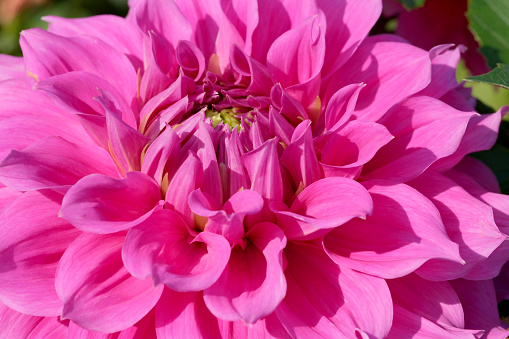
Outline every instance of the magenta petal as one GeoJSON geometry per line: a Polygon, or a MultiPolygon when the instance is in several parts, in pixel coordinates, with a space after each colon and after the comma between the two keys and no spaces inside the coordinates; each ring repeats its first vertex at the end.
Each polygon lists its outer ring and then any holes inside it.
{"type": "Polygon", "coordinates": [[[270,48],[267,55],[267,64],[271,75],[276,82],[280,82],[282,87],[286,88],[293,85],[304,83],[318,75],[322,68],[325,52],[325,34],[320,26],[320,19],[318,15],[308,19],[304,22],[299,27],[286,32],[276,39],[270,48]]]}
{"type": "Polygon", "coordinates": [[[436,99],[429,97],[412,97],[392,109],[380,122],[387,127],[390,133],[396,138],[382,148],[369,163],[364,166],[361,177],[368,179],[379,179],[396,180],[402,182],[410,180],[418,176],[439,159],[444,158],[454,153],[460,145],[472,114],[458,111],[436,99]]]}
{"type": "Polygon", "coordinates": [[[114,179],[106,176],[95,174],[87,176],[70,188],[63,200],[60,215],[74,226],[84,231],[102,234],[112,233],[127,229],[145,220],[157,206],[161,198],[159,188],[153,179],[140,172],[128,172],[125,179],[114,179]]]}
{"type": "Polygon", "coordinates": [[[190,77],[197,81],[201,78],[205,70],[206,65],[206,61],[203,54],[197,46],[190,42],[181,40],[178,44],[176,48],[176,58],[178,63],[183,69],[185,74],[190,77]]]}
{"type": "Polygon", "coordinates": [[[439,213],[435,206],[419,192],[403,184],[390,184],[386,182],[369,181],[363,184],[367,189],[373,199],[374,209],[372,215],[366,217],[366,220],[355,219],[335,229],[326,235],[324,241],[324,247],[333,260],[337,263],[365,273],[388,279],[400,277],[413,271],[429,259],[436,258],[441,258],[462,263],[458,250],[458,245],[448,238],[439,213]]]}
{"type": "Polygon", "coordinates": [[[419,91],[427,86],[431,77],[431,63],[428,52],[417,48],[402,41],[383,41],[384,36],[376,36],[365,39],[351,58],[339,69],[334,73],[326,90],[325,98],[322,102],[327,103],[332,96],[337,90],[350,84],[364,82],[366,86],[359,95],[354,115],[361,120],[375,121],[384,115],[391,106],[405,98],[419,91]]]}
{"type": "Polygon", "coordinates": [[[282,251],[286,244],[286,239],[280,229],[274,224],[266,222],[258,224],[251,228],[246,235],[247,243],[244,248],[234,247],[231,254],[230,259],[223,273],[214,285],[204,291],[204,299],[207,306],[212,313],[222,319],[231,321],[241,319],[251,324],[273,312],[283,298],[286,292],[286,286],[282,266],[282,251]]]}
{"type": "Polygon", "coordinates": [[[55,34],[68,37],[86,34],[98,38],[113,47],[119,50],[129,58],[136,70],[142,67],[142,35],[140,30],[130,22],[114,15],[97,15],[99,16],[71,19],[53,16],[45,16],[43,19],[49,23],[48,31],[55,34]]]}
{"type": "Polygon", "coordinates": [[[12,151],[0,164],[0,181],[5,185],[22,191],[49,188],[65,192],[69,185],[73,185],[84,176],[94,173],[102,173],[115,176],[117,171],[112,167],[111,157],[103,150],[96,146],[76,145],[58,137],[51,137],[26,148],[22,152],[12,151]]]}
{"type": "Polygon", "coordinates": [[[136,96],[136,74],[132,65],[125,55],[100,40],[85,36],[63,37],[50,33],[38,28],[34,28],[23,32],[20,40],[27,69],[39,80],[44,80],[52,76],[74,71],[87,71],[103,78],[114,86],[128,100],[136,96]]]}
{"type": "Polygon", "coordinates": [[[299,186],[301,182],[306,186],[310,185],[321,178],[321,173],[320,166],[318,162],[314,147],[311,126],[311,121],[307,120],[300,123],[295,129],[291,139],[291,143],[286,147],[281,158],[281,164],[285,166],[291,174],[295,187],[299,186]]]}
{"type": "Polygon", "coordinates": [[[330,229],[339,226],[352,219],[359,217],[363,218],[372,212],[373,204],[372,199],[364,187],[355,181],[349,179],[336,177],[331,177],[317,181],[303,190],[295,199],[289,211],[286,210],[279,204],[272,203],[270,206],[273,211],[278,214],[278,224],[284,231],[287,238],[292,239],[315,237],[322,235],[330,229]],[[323,232],[317,232],[322,228],[323,232]]]}
{"type": "Polygon", "coordinates": [[[164,284],[174,290],[179,291],[200,291],[210,286],[218,279],[227,263],[230,255],[230,245],[222,236],[211,233],[204,232],[195,237],[191,236],[189,230],[186,225],[178,215],[170,211],[162,210],[156,212],[148,219],[129,231],[122,250],[122,255],[126,268],[135,276],[142,279],[152,276],[156,284],[164,284]]]}
{"type": "Polygon", "coordinates": [[[362,41],[368,34],[370,30],[378,19],[382,10],[382,2],[379,0],[373,0],[365,1],[361,3],[356,1],[347,1],[322,0],[317,1],[318,7],[324,12],[328,24],[325,36],[327,49],[326,48],[325,61],[322,73],[325,76],[331,74],[348,60],[362,41]]]}
{"type": "Polygon", "coordinates": [[[4,54],[0,54],[0,81],[11,79],[17,79],[17,78],[21,79],[26,77],[24,61],[22,57],[17,57],[9,55],[4,54]]]}
{"type": "Polygon", "coordinates": [[[463,279],[451,280],[451,284],[458,296],[462,304],[465,315],[465,327],[485,330],[486,338],[501,339],[507,338],[507,329],[508,325],[505,325],[506,329],[501,327],[502,322],[500,321],[498,311],[494,286],[492,280],[475,281],[471,281],[463,279]]]}
{"type": "MultiPolygon", "coordinates": [[[[507,237],[500,232],[495,224],[492,208],[471,196],[453,181],[438,173],[430,173],[408,183],[427,197],[439,210],[448,235],[453,241],[459,244],[460,255],[466,263],[462,264],[444,260],[430,260],[418,269],[418,274],[429,279],[450,280],[465,276],[478,263],[482,261],[490,255],[507,237]]],[[[492,273],[485,277],[486,279],[494,277],[501,268],[494,266],[492,273]]]]}
{"type": "Polygon", "coordinates": [[[467,175],[474,179],[489,192],[500,194],[500,186],[496,177],[492,170],[485,164],[481,161],[477,159],[470,156],[465,156],[454,168],[455,171],[458,171],[467,175]]]}
{"type": "Polygon", "coordinates": [[[154,178],[160,184],[164,175],[167,174],[172,177],[177,166],[177,162],[173,159],[178,159],[180,151],[180,139],[176,133],[174,132],[172,128],[166,128],[149,146],[142,160],[142,166],[141,171],[146,174],[154,178]]]}
{"type": "Polygon", "coordinates": [[[326,338],[354,338],[356,330],[361,330],[376,338],[384,338],[389,331],[392,321],[392,302],[388,288],[384,280],[347,269],[341,269],[326,256],[321,248],[306,243],[298,244],[289,243],[285,251],[288,264],[285,274],[288,286],[285,298],[276,310],[276,314],[287,330],[294,337],[313,338],[318,336],[326,338]]]}
{"type": "Polygon", "coordinates": [[[108,333],[117,332],[133,325],[145,316],[156,304],[163,290],[162,286],[154,288],[152,281],[148,279],[142,280],[131,276],[122,263],[121,248],[125,237],[124,233],[99,235],[84,233],[71,244],[62,257],[59,263],[56,275],[56,286],[57,292],[64,304],[62,317],[73,321],[82,327],[89,330],[108,333]]]}
{"type": "Polygon", "coordinates": [[[130,9],[127,19],[133,22],[146,34],[150,31],[154,31],[159,35],[165,38],[173,47],[177,46],[179,40],[190,40],[192,33],[192,28],[189,22],[173,1],[159,0],[139,0],[134,7],[130,9]],[[169,22],[168,18],[173,18],[169,22]]]}
{"type": "Polygon", "coordinates": [[[62,219],[57,217],[62,197],[60,194],[48,190],[24,193],[3,209],[0,215],[0,261],[2,269],[0,275],[0,301],[19,312],[40,316],[55,316],[61,314],[62,304],[55,291],[55,274],[58,261],[68,246],[81,232],[62,219]]]}
{"type": "Polygon", "coordinates": [[[281,174],[281,169],[277,149],[277,139],[275,138],[267,141],[256,149],[248,153],[246,153],[241,157],[241,161],[248,173],[251,181],[251,185],[250,189],[259,193],[262,197],[271,201],[282,201],[283,197],[283,184],[281,174]]]}
{"type": "Polygon", "coordinates": [[[67,322],[65,321],[61,321],[58,316],[52,317],[43,317],[33,316],[17,312],[0,303],[0,335],[4,338],[8,339],[13,338],[24,338],[28,339],[47,338],[63,339],[67,338],[68,331],[67,322]]]}
{"type": "Polygon", "coordinates": [[[148,138],[129,126],[118,117],[110,111],[106,109],[106,122],[109,140],[108,141],[108,145],[112,156],[122,173],[126,173],[130,171],[139,171],[141,168],[141,156],[142,152],[149,140],[148,138]]]}
{"type": "Polygon", "coordinates": [[[251,79],[247,90],[251,93],[261,95],[269,95],[273,84],[273,82],[266,67],[250,57],[236,45],[234,44],[231,49],[230,55],[230,59],[233,69],[240,74],[244,76],[247,76],[251,79]]]}
{"type": "Polygon", "coordinates": [[[337,129],[347,122],[350,118],[355,108],[357,99],[361,90],[366,85],[360,84],[350,84],[340,89],[332,96],[327,105],[325,112],[325,123],[326,131],[337,129]]]}

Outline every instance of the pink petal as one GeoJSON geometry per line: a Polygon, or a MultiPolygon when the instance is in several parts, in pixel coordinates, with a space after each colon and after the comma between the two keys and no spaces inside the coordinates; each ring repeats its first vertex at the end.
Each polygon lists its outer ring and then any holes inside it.
{"type": "Polygon", "coordinates": [[[372,213],[373,203],[370,196],[364,187],[355,181],[349,179],[336,177],[331,177],[317,181],[303,190],[295,199],[289,211],[281,204],[272,203],[271,208],[278,216],[278,224],[284,231],[287,238],[292,239],[309,238],[309,236],[316,237],[322,235],[330,229],[342,225],[351,219],[359,217],[363,218],[367,215],[372,213]]]}
{"type": "Polygon", "coordinates": [[[398,279],[387,280],[394,304],[414,314],[412,317],[420,317],[441,325],[459,328],[464,328],[464,318],[463,309],[459,299],[454,290],[447,281],[437,282],[428,281],[415,274],[411,274],[398,279]]]}
{"type": "Polygon", "coordinates": [[[2,211],[0,220],[0,261],[2,265],[0,276],[0,300],[16,311],[38,316],[55,316],[61,314],[62,304],[55,290],[55,274],[58,261],[71,242],[81,233],[64,220],[57,217],[62,197],[60,194],[47,190],[41,191],[28,192],[18,197],[2,211]]]}
{"type": "Polygon", "coordinates": [[[327,257],[321,248],[305,243],[298,244],[289,243],[284,251],[289,264],[284,272],[288,286],[285,298],[276,310],[276,314],[292,337],[305,337],[347,338],[354,337],[355,330],[361,330],[376,338],[382,338],[386,336],[391,326],[392,318],[392,302],[388,288],[384,280],[347,269],[341,269],[327,257]]]}
{"type": "Polygon", "coordinates": [[[241,142],[238,133],[234,131],[220,140],[218,155],[220,173],[223,186],[224,199],[228,199],[237,192],[242,189],[250,187],[249,178],[246,169],[243,167],[241,157],[241,142]]]}
{"type": "Polygon", "coordinates": [[[130,22],[114,15],[97,15],[99,16],[71,19],[53,16],[46,16],[42,19],[49,22],[48,31],[52,33],[67,37],[76,36],[84,34],[92,36],[101,40],[113,47],[119,50],[129,58],[136,70],[142,67],[142,35],[140,30],[130,22]]]}
{"type": "Polygon", "coordinates": [[[176,48],[176,58],[178,63],[183,69],[185,74],[190,77],[197,81],[199,80],[205,71],[206,63],[205,57],[198,47],[192,43],[188,41],[184,41],[180,40],[176,48]]]}
{"type": "Polygon", "coordinates": [[[45,338],[66,339],[68,334],[67,321],[62,321],[57,317],[41,317],[33,316],[17,312],[0,303],[0,334],[4,338],[23,338],[30,339],[45,338]]]}
{"type": "Polygon", "coordinates": [[[281,158],[281,164],[287,168],[291,175],[295,187],[298,187],[301,182],[306,186],[308,186],[322,177],[320,168],[314,148],[311,127],[311,121],[307,120],[300,123],[294,131],[291,139],[291,143],[286,147],[281,158]]]}
{"type": "Polygon", "coordinates": [[[283,197],[283,185],[281,175],[281,169],[277,149],[277,138],[269,140],[256,149],[248,153],[245,153],[241,158],[241,162],[248,172],[251,183],[250,189],[259,193],[262,197],[271,201],[282,201],[283,197]]]}
{"type": "Polygon", "coordinates": [[[266,67],[255,60],[250,58],[238,45],[234,44],[231,48],[230,55],[230,61],[233,69],[242,76],[249,77],[249,84],[247,90],[251,93],[261,95],[269,95],[271,87],[274,85],[266,67]]]}
{"type": "Polygon", "coordinates": [[[382,2],[378,0],[365,1],[361,3],[357,1],[346,0],[342,1],[324,0],[320,0],[316,2],[318,6],[324,12],[328,24],[326,32],[326,44],[327,48],[325,56],[325,62],[322,73],[325,76],[331,74],[345,63],[349,59],[377,21],[381,13],[382,7],[382,2]]]}
{"type": "Polygon", "coordinates": [[[496,177],[492,170],[485,164],[481,161],[469,156],[465,156],[453,169],[469,176],[477,181],[479,185],[483,186],[487,191],[500,194],[500,186],[496,177]]]}
{"type": "Polygon", "coordinates": [[[224,56],[226,60],[229,53],[229,47],[236,43],[241,44],[248,55],[251,54],[252,48],[252,37],[253,31],[258,24],[259,18],[256,1],[249,1],[237,0],[229,1],[221,0],[220,2],[222,10],[224,14],[223,20],[218,33],[218,40],[216,44],[216,47],[220,61],[222,61],[221,45],[220,41],[223,40],[225,53],[224,56]],[[237,32],[239,40],[235,39],[231,39],[230,31],[232,30],[237,32]],[[222,38],[223,34],[225,38],[222,38]]]}
{"type": "Polygon", "coordinates": [[[286,239],[281,231],[274,223],[259,223],[249,230],[246,236],[247,242],[244,249],[237,246],[233,248],[228,264],[216,283],[204,291],[204,301],[211,312],[221,319],[231,321],[241,319],[250,324],[272,313],[284,297],[286,290],[286,283],[283,272],[282,263],[282,251],[286,244],[286,239]]]}
{"type": "Polygon", "coordinates": [[[56,290],[64,305],[62,317],[73,321],[80,326],[88,330],[109,333],[117,332],[133,325],[145,316],[156,304],[163,290],[162,286],[154,288],[151,279],[142,280],[131,276],[123,265],[121,255],[121,248],[125,237],[125,233],[99,235],[84,233],[71,244],[60,260],[56,275],[56,290]]]}
{"type": "Polygon", "coordinates": [[[175,2],[178,6],[191,25],[192,29],[192,35],[190,40],[196,44],[203,53],[204,56],[207,63],[214,52],[215,43],[222,16],[222,11],[218,0],[176,0],[175,2]]]}
{"type": "Polygon", "coordinates": [[[379,36],[365,38],[355,53],[343,66],[334,73],[325,91],[323,103],[326,104],[337,90],[350,84],[365,83],[366,87],[360,92],[354,115],[359,119],[370,121],[375,121],[385,114],[389,108],[396,103],[426,87],[430,81],[431,73],[431,62],[427,52],[412,46],[402,41],[382,41],[386,36],[379,36]]]}
{"type": "Polygon", "coordinates": [[[283,117],[279,111],[275,109],[271,106],[269,109],[269,131],[271,134],[276,136],[283,142],[287,145],[291,143],[291,137],[294,131],[294,127],[283,117]]]}
{"type": "Polygon", "coordinates": [[[298,125],[304,120],[308,119],[308,116],[301,102],[300,102],[294,98],[282,88],[280,83],[276,83],[271,90],[270,96],[273,106],[278,109],[283,116],[289,120],[291,124],[298,125]]]}
{"type": "Polygon", "coordinates": [[[340,127],[349,120],[355,108],[357,99],[361,90],[366,85],[360,84],[350,84],[338,90],[331,98],[327,105],[325,112],[325,123],[326,131],[334,130],[340,127]]]}
{"type": "Polygon", "coordinates": [[[23,52],[26,68],[40,80],[44,80],[52,76],[74,71],[87,71],[103,78],[114,86],[128,101],[136,96],[136,74],[132,65],[125,55],[100,40],[85,36],[63,37],[50,33],[38,28],[35,28],[22,32],[20,42],[23,52]]]}
{"type": "Polygon", "coordinates": [[[159,188],[152,178],[140,172],[128,172],[125,179],[114,179],[106,176],[95,174],[85,177],[69,189],[64,198],[60,212],[60,216],[67,220],[74,226],[84,231],[101,234],[113,233],[130,228],[147,219],[157,206],[161,198],[159,188]]]}
{"type": "Polygon", "coordinates": [[[441,258],[462,263],[458,250],[458,245],[450,240],[447,235],[439,213],[435,206],[420,193],[404,184],[391,184],[387,182],[370,181],[363,184],[367,189],[373,199],[374,207],[373,214],[364,220],[355,219],[331,231],[324,239],[324,247],[333,260],[337,263],[365,273],[388,279],[400,277],[412,272],[428,260],[434,258],[441,258]]]}
{"type": "Polygon", "coordinates": [[[21,79],[26,77],[24,61],[22,57],[17,57],[9,55],[4,54],[0,54],[0,81],[11,79],[21,79]]]}
{"type": "Polygon", "coordinates": [[[394,107],[380,122],[386,126],[395,139],[382,148],[369,163],[365,165],[361,177],[368,179],[387,179],[405,182],[418,176],[437,160],[451,155],[458,149],[466,129],[471,113],[460,112],[436,99],[428,97],[413,97],[394,107]]]}
{"type": "MultiPolygon", "coordinates": [[[[466,263],[462,264],[444,260],[430,260],[418,269],[418,274],[429,279],[450,280],[465,276],[476,264],[481,262],[491,254],[507,237],[500,232],[495,224],[492,208],[471,196],[453,181],[438,173],[431,172],[408,183],[428,198],[438,209],[445,226],[448,236],[459,245],[460,254],[466,263]]],[[[486,279],[494,277],[498,273],[499,269],[486,277],[486,279]]]]}
{"type": "Polygon", "coordinates": [[[495,143],[497,139],[501,120],[504,115],[509,111],[509,107],[505,106],[494,114],[474,115],[469,121],[465,133],[457,150],[451,155],[434,163],[429,169],[442,172],[450,169],[454,166],[467,154],[490,149],[495,143]]]}
{"type": "Polygon", "coordinates": [[[372,159],[377,151],[394,138],[383,125],[369,122],[357,121],[352,121],[339,130],[332,133],[322,152],[321,159],[322,168],[326,177],[331,176],[344,176],[352,179],[356,179],[360,173],[363,165],[372,159]]]}
{"type": "Polygon", "coordinates": [[[24,193],[17,190],[6,187],[4,185],[0,184],[0,210],[2,209],[14,200],[15,198],[24,193]]]}
{"type": "Polygon", "coordinates": [[[501,322],[499,317],[494,286],[492,280],[475,281],[471,281],[463,279],[458,279],[450,282],[457,294],[463,306],[465,317],[465,327],[485,330],[486,338],[501,339],[507,338],[507,328],[509,325],[504,325],[505,329],[500,326],[501,322]]]}
{"type": "Polygon", "coordinates": [[[141,168],[141,155],[143,150],[148,143],[149,139],[125,123],[120,118],[110,111],[106,109],[106,123],[108,134],[108,144],[112,157],[122,173],[126,173],[130,171],[139,171],[141,168]]]}
{"type": "Polygon", "coordinates": [[[101,173],[116,176],[116,171],[113,167],[111,159],[104,150],[96,146],[77,145],[69,142],[59,137],[51,137],[32,145],[19,152],[13,150],[0,164],[0,181],[5,185],[22,191],[49,188],[65,192],[69,185],[73,185],[84,176],[94,173],[101,173]]]}
{"type": "Polygon", "coordinates": [[[283,89],[298,84],[302,84],[317,76],[321,70],[323,63],[325,52],[325,34],[320,27],[318,16],[308,19],[297,28],[291,30],[284,33],[274,41],[267,54],[267,63],[269,71],[274,80],[280,83],[283,89]]]}
{"type": "Polygon", "coordinates": [[[131,8],[126,20],[134,22],[144,33],[152,31],[165,38],[173,47],[177,46],[179,40],[190,40],[192,32],[192,28],[189,22],[173,1],[161,0],[139,0],[134,7],[131,8]],[[173,18],[169,22],[168,18],[173,18]]]}
{"type": "Polygon", "coordinates": [[[230,256],[230,245],[222,236],[206,232],[201,233],[195,237],[191,236],[189,230],[184,222],[174,212],[163,210],[155,212],[152,216],[129,231],[122,250],[123,261],[128,271],[136,277],[143,279],[152,276],[156,285],[162,283],[176,291],[199,291],[209,287],[218,279],[226,265],[230,256]]]}

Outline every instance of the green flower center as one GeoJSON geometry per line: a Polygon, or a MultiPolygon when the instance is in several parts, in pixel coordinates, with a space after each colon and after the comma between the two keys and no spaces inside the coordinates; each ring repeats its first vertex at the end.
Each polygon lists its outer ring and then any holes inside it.
{"type": "Polygon", "coordinates": [[[229,125],[231,129],[232,129],[240,125],[240,119],[236,117],[235,108],[227,108],[220,111],[217,111],[213,109],[207,109],[205,113],[207,118],[211,118],[213,127],[215,127],[222,122],[229,125]]]}

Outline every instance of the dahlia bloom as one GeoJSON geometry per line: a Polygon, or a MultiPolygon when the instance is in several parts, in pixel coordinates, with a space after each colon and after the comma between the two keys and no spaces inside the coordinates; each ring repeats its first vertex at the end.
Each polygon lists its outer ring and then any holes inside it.
{"type": "Polygon", "coordinates": [[[454,79],[461,48],[443,44],[428,51],[413,46],[397,36],[366,36],[382,11],[381,1],[264,1],[132,0],[127,18],[104,16],[76,19],[48,17],[49,30],[33,29],[21,33],[22,58],[0,57],[0,207],[0,330],[3,336],[67,338],[391,338],[422,337],[445,338],[505,337],[497,318],[494,279],[509,258],[507,200],[490,170],[467,154],[493,146],[501,118],[509,109],[482,116],[473,111],[471,98],[454,79]]]}

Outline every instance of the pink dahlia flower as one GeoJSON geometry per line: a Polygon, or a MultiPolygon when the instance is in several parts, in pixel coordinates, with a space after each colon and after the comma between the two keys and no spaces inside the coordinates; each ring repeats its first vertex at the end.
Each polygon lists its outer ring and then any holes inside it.
{"type": "Polygon", "coordinates": [[[0,57],[0,207],[0,332],[2,337],[61,338],[392,338],[422,337],[447,338],[502,337],[500,323],[496,321],[496,298],[492,280],[509,258],[507,196],[501,195],[495,177],[483,164],[465,155],[493,146],[505,108],[483,117],[473,111],[471,99],[454,78],[460,48],[445,44],[426,51],[390,35],[366,37],[382,10],[381,0],[357,1],[267,1],[133,0],[127,19],[107,15],[80,19],[48,17],[49,30],[33,29],[21,33],[22,58],[0,57]]]}

